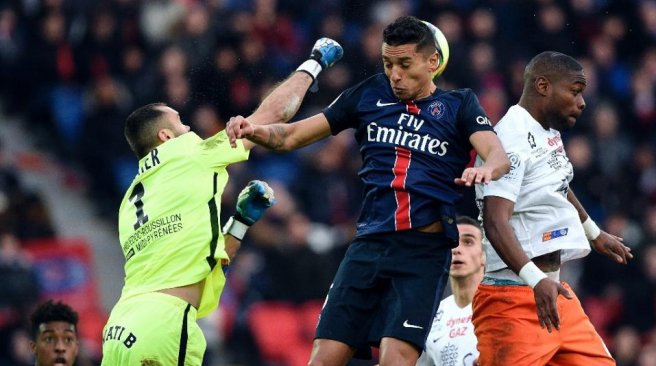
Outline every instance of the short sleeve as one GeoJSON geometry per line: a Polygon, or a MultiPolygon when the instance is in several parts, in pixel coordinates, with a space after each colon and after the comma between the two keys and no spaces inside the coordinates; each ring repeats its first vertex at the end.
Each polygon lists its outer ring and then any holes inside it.
{"type": "Polygon", "coordinates": [[[485,112],[480,104],[478,99],[471,89],[465,89],[464,98],[461,106],[458,112],[457,122],[460,130],[464,137],[469,138],[469,136],[478,131],[494,131],[490,121],[485,112]]]}
{"type": "Polygon", "coordinates": [[[344,130],[350,128],[358,128],[358,112],[357,107],[361,97],[363,88],[361,83],[344,91],[327,107],[322,110],[330,126],[332,135],[335,135],[344,130]]]}
{"type": "Polygon", "coordinates": [[[231,147],[228,138],[227,134],[224,129],[213,136],[201,141],[200,156],[201,161],[206,165],[212,167],[222,167],[230,164],[247,160],[249,155],[250,151],[245,148],[242,140],[237,140],[237,147],[235,148],[231,147]]]}
{"type": "MultiPolygon", "coordinates": [[[[505,141],[501,139],[511,165],[509,172],[499,179],[491,182],[486,185],[482,185],[483,192],[483,196],[498,196],[516,202],[519,195],[527,165],[529,160],[528,156],[523,147],[517,144],[512,144],[513,140],[517,140],[510,135],[505,141]]],[[[518,141],[524,141],[520,139],[518,141]]]]}

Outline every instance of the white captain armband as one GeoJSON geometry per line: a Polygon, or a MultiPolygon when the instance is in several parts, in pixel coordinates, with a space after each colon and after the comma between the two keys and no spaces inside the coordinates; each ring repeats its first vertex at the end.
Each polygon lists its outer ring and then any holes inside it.
{"type": "Polygon", "coordinates": [[[592,219],[588,216],[588,218],[582,223],[584,230],[586,236],[588,240],[594,240],[598,238],[601,233],[600,229],[592,219]]]}
{"type": "Polygon", "coordinates": [[[242,240],[245,234],[249,227],[249,226],[237,220],[236,221],[232,215],[226,223],[222,229],[223,235],[229,234],[240,241],[242,240]]]}
{"type": "Polygon", "coordinates": [[[533,289],[542,279],[547,278],[547,275],[541,270],[537,267],[533,261],[529,261],[523,266],[518,274],[522,279],[524,281],[533,289]]]}

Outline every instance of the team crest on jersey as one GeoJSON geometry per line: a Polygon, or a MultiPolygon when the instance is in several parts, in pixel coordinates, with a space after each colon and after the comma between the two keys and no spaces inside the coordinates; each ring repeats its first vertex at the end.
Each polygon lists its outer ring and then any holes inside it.
{"type": "Polygon", "coordinates": [[[445,108],[444,104],[440,101],[434,101],[429,105],[428,110],[431,115],[437,118],[441,118],[444,114],[445,110],[445,108]]]}

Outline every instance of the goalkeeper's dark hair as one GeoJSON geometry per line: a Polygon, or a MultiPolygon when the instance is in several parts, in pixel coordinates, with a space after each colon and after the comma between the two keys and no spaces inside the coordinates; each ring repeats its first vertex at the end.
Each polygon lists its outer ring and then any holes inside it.
{"type": "Polygon", "coordinates": [[[384,29],[383,34],[383,42],[390,46],[398,46],[408,44],[416,44],[417,51],[427,54],[431,54],[437,51],[434,37],[428,26],[419,19],[413,16],[403,16],[398,18],[384,29]]]}
{"type": "Polygon", "coordinates": [[[60,302],[54,302],[51,300],[47,300],[39,305],[31,315],[31,333],[33,341],[38,336],[40,324],[56,321],[61,321],[69,323],[73,325],[77,335],[78,314],[67,304],[60,302]]]}
{"type": "Polygon", "coordinates": [[[160,123],[164,114],[160,107],[166,107],[165,103],[158,102],[149,104],[141,107],[132,112],[126,120],[124,132],[126,139],[135,155],[140,159],[147,154],[158,145],[157,132],[160,127],[160,123]]]}
{"type": "Polygon", "coordinates": [[[569,73],[582,71],[583,67],[579,62],[572,57],[562,53],[553,51],[545,51],[535,56],[527,65],[524,72],[524,85],[530,85],[540,76],[545,77],[551,81],[554,82],[569,73]]]}

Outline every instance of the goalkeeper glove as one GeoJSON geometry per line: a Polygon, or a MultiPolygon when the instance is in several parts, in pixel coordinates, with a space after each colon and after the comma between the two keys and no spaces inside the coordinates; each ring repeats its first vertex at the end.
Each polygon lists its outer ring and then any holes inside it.
{"type": "Polygon", "coordinates": [[[265,181],[254,180],[249,182],[245,188],[240,193],[237,200],[236,212],[227,222],[223,229],[223,234],[229,234],[239,240],[242,240],[248,228],[254,223],[261,218],[267,208],[272,206],[276,202],[273,191],[265,181]]]}
{"type": "Polygon", "coordinates": [[[309,74],[314,80],[310,90],[314,92],[318,89],[316,79],[320,72],[324,69],[330,67],[342,58],[343,54],[343,49],[339,43],[329,38],[324,37],[316,41],[314,45],[309,59],[307,60],[298,67],[295,71],[303,71],[309,74]]]}

